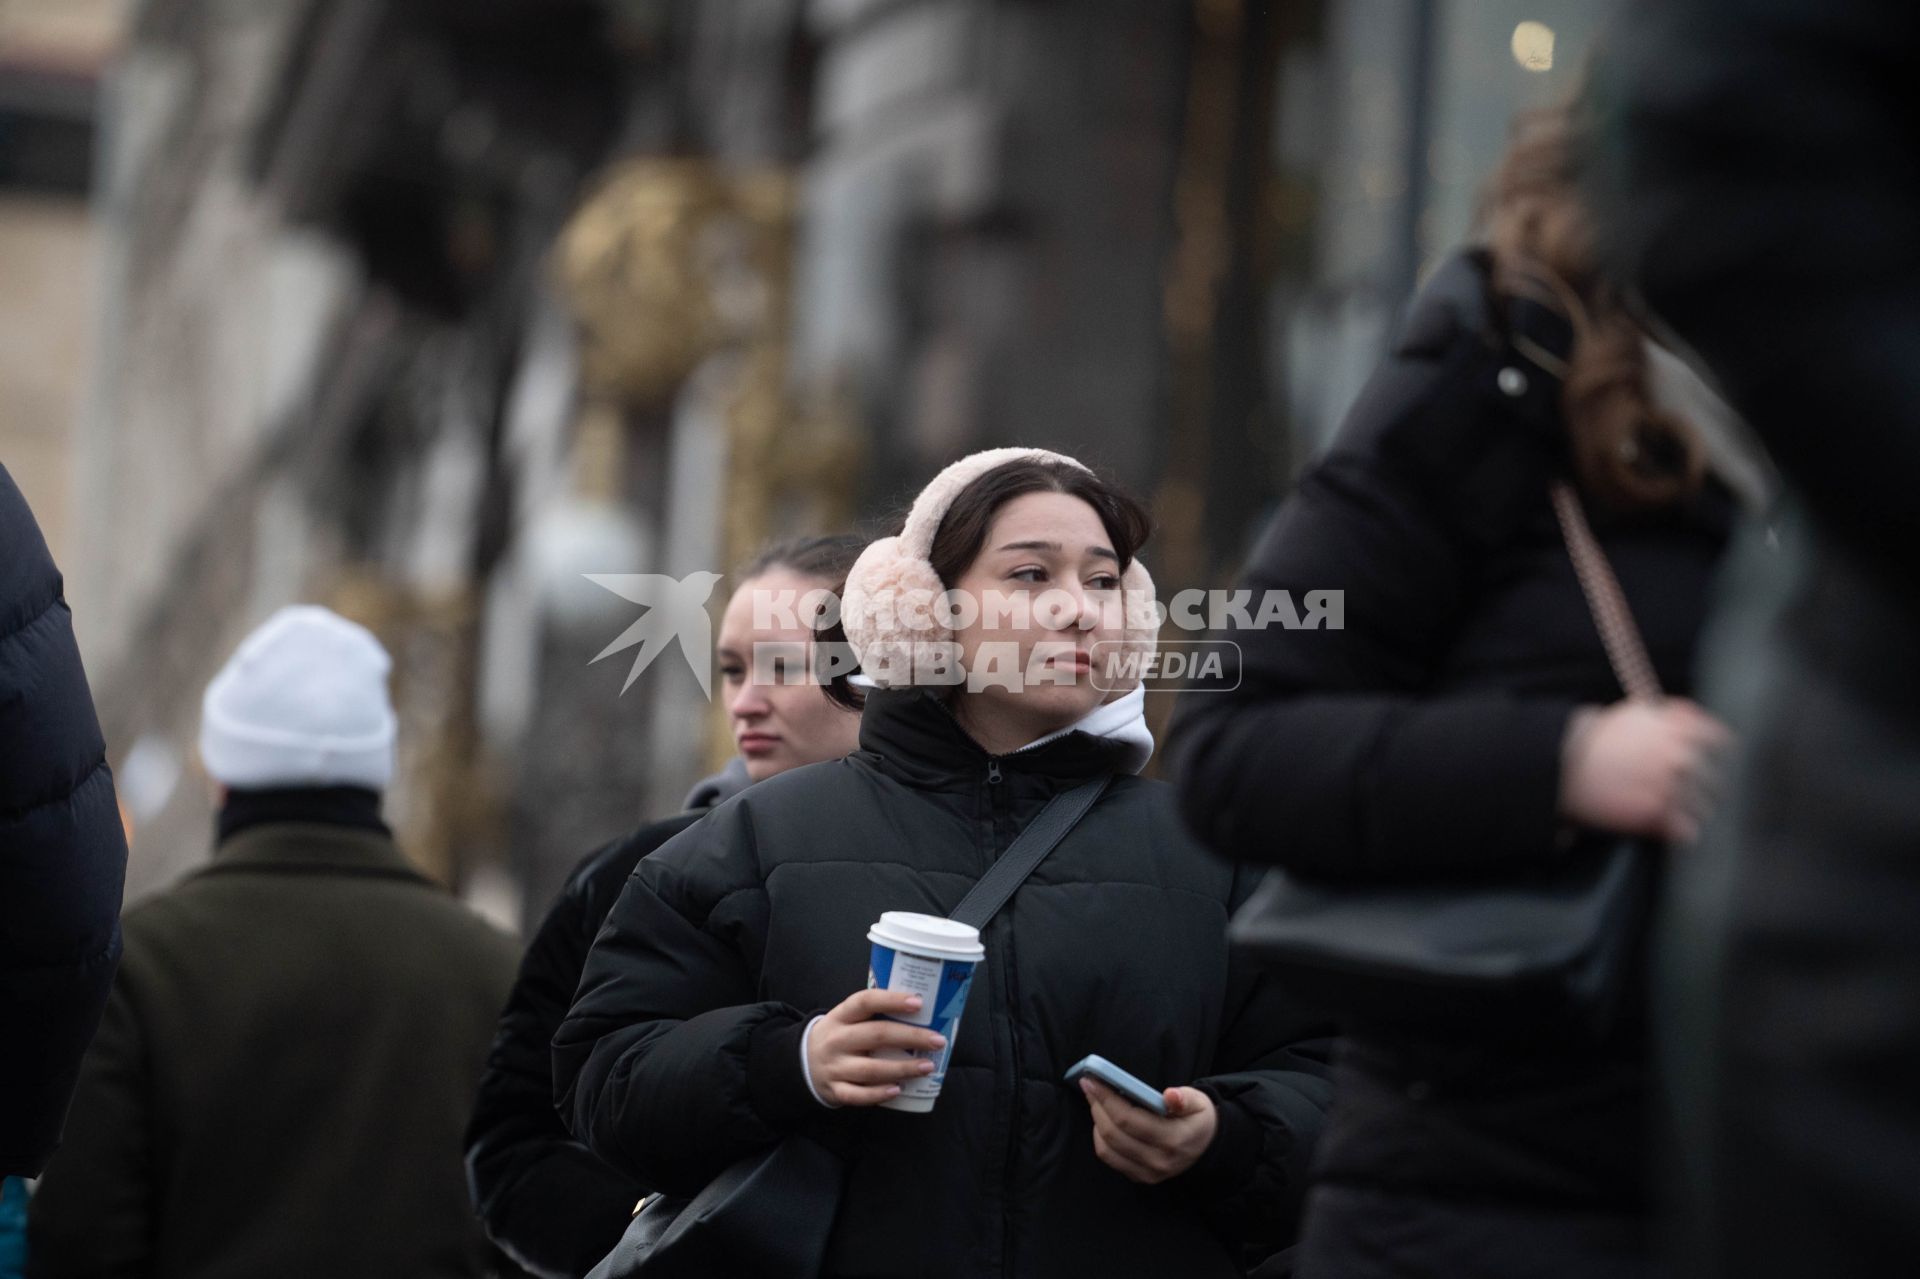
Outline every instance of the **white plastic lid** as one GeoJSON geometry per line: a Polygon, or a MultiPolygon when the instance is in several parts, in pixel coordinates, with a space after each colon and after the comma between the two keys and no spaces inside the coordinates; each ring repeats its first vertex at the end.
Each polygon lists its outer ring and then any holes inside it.
{"type": "Polygon", "coordinates": [[[910,912],[890,911],[884,913],[869,931],[868,940],[904,951],[936,958],[978,961],[985,957],[977,928],[948,918],[910,912]]]}

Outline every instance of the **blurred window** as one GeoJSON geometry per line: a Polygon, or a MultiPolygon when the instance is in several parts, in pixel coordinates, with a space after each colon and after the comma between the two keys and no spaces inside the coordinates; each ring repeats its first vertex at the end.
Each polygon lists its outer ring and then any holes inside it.
{"type": "Polygon", "coordinates": [[[1324,447],[1383,352],[1402,307],[1423,274],[1469,237],[1480,188],[1502,151],[1515,112],[1548,104],[1572,90],[1585,56],[1616,0],[1323,0],[1310,36],[1292,42],[1277,67],[1272,156],[1278,266],[1268,283],[1268,367],[1276,404],[1284,404],[1295,465],[1305,464],[1324,447]]]}

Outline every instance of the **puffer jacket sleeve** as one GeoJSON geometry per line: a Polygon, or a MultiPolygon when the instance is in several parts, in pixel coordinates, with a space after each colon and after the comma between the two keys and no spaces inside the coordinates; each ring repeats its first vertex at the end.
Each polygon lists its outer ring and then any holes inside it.
{"type": "MultiPolygon", "coordinates": [[[[1440,459],[1429,468],[1425,455],[1406,456],[1389,430],[1350,439],[1305,476],[1263,537],[1241,585],[1254,592],[1287,591],[1296,602],[1317,591],[1342,591],[1341,627],[1243,629],[1232,634],[1243,655],[1237,688],[1189,693],[1176,718],[1171,746],[1182,811],[1202,841],[1229,858],[1351,878],[1538,858],[1555,848],[1561,741],[1573,700],[1492,691],[1435,696],[1425,694],[1473,599],[1473,543],[1450,518],[1447,466],[1461,466],[1447,435],[1467,432],[1438,417],[1471,413],[1458,371],[1431,367],[1387,391],[1403,403],[1399,435],[1428,436],[1440,459]]],[[[1365,398],[1354,412],[1362,422],[1371,407],[1365,398]]]]}
{"type": "Polygon", "coordinates": [[[583,1275],[617,1243],[644,1189],[613,1170],[572,1137],[553,1106],[552,1041],[571,1004],[590,946],[619,885],[601,882],[630,867],[631,858],[620,856],[627,839],[592,856],[568,882],[529,945],[487,1061],[467,1135],[467,1171],[476,1209],[493,1239],[522,1265],[541,1275],[583,1275]]]}
{"type": "MultiPolygon", "coordinates": [[[[1246,1249],[1251,1262],[1291,1244],[1301,1216],[1310,1162],[1331,1099],[1330,1060],[1333,1029],[1323,1016],[1306,1011],[1289,998],[1270,968],[1232,958],[1229,967],[1221,1038],[1214,1058],[1216,1072],[1193,1083],[1215,1102],[1219,1124],[1214,1141],[1200,1161],[1177,1181],[1182,1192],[1192,1196],[1221,1235],[1246,1249]]],[[[1246,868],[1236,875],[1232,904],[1236,909],[1252,891],[1259,873],[1246,868]]]]}
{"type": "Polygon", "coordinates": [[[5,469],[0,467],[0,1029],[0,1174],[36,1175],[56,1146],[84,1052],[102,1017],[120,950],[119,915],[127,849],[104,745],[57,572],[27,505],[5,469]]]}
{"type": "Polygon", "coordinates": [[[693,1193],[733,1162],[772,1145],[822,1110],[805,1084],[799,1049],[808,1014],[782,1002],[755,1000],[767,926],[768,900],[747,804],[751,795],[733,800],[644,859],[621,894],[590,953],[576,998],[554,1041],[555,1097],[574,1132],[602,1159],[648,1187],[671,1193],[693,1193]]]}

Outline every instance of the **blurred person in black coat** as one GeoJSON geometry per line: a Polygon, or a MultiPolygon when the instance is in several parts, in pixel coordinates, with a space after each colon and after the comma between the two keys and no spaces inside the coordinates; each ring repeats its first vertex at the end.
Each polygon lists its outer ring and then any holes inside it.
{"type": "Polygon", "coordinates": [[[1624,15],[1602,83],[1614,144],[1595,188],[1611,250],[1655,317],[1696,350],[1775,457],[1802,516],[1786,522],[1783,560],[1730,624],[1712,678],[1747,744],[1728,813],[1677,888],[1668,939],[1672,1058],[1689,1226],[1688,1274],[1869,1274],[1911,1270],[1920,1252],[1920,680],[1920,140],[1914,83],[1920,60],[1920,6],[1902,0],[1645,0],[1624,15]]]}
{"type": "Polygon", "coordinates": [[[0,1175],[37,1175],[59,1141],[83,1053],[100,1023],[122,943],[118,924],[127,850],[103,740],[75,640],[60,576],[25,500],[4,467],[0,467],[0,1175]]]}
{"type": "MultiPolygon", "coordinates": [[[[1593,266],[1588,219],[1573,184],[1585,136],[1579,112],[1556,109],[1525,118],[1488,193],[1485,246],[1454,256],[1434,273],[1327,454],[1306,473],[1262,540],[1241,585],[1260,592],[1344,590],[1344,628],[1247,630],[1240,686],[1188,694],[1176,723],[1174,761],[1187,820],[1223,854],[1332,880],[1494,882],[1627,835],[1685,842],[1701,816],[1694,789],[1724,731],[1687,697],[1702,618],[1736,505],[1693,421],[1674,410],[1653,370],[1664,366],[1593,266]],[[1623,700],[1549,499],[1552,483],[1575,485],[1670,697],[1654,704],[1623,700]]],[[[1643,1001],[1637,999],[1602,1041],[1590,1042],[1521,1020],[1427,1031],[1353,1018],[1335,1064],[1335,1100],[1315,1166],[1299,1267],[1305,1278],[1643,1276],[1654,1264],[1649,1042],[1643,1001]]]]}
{"type": "Polygon", "coordinates": [[[545,1276],[582,1276],[618,1243],[645,1188],[597,1157],[568,1131],[553,1103],[552,1041],[570,1006],[595,937],[639,860],[750,783],[805,764],[842,757],[857,747],[859,715],[829,699],[817,680],[785,681],[754,658],[805,643],[811,635],[796,603],[814,590],[841,591],[846,573],[866,544],[860,537],[844,535],[787,539],[765,549],[736,576],[739,583],[722,617],[717,656],[734,739],[741,751],[724,772],[702,782],[688,798],[685,812],[647,824],[593,852],[577,866],[531,941],[501,1019],[467,1133],[467,1171],[476,1206],[493,1240],[532,1272],[545,1276]],[[755,605],[779,605],[784,591],[796,605],[794,617],[755,605]]]}

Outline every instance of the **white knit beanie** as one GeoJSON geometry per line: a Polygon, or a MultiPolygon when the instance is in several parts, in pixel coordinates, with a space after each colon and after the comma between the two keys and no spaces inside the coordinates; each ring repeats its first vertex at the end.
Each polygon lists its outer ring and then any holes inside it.
{"type": "Polygon", "coordinates": [[[385,684],[392,664],[386,651],[368,630],[320,606],[302,605],[280,609],[245,640],[205,690],[199,748],[207,770],[216,780],[236,789],[349,785],[384,791],[393,775],[396,719],[385,684]]]}

